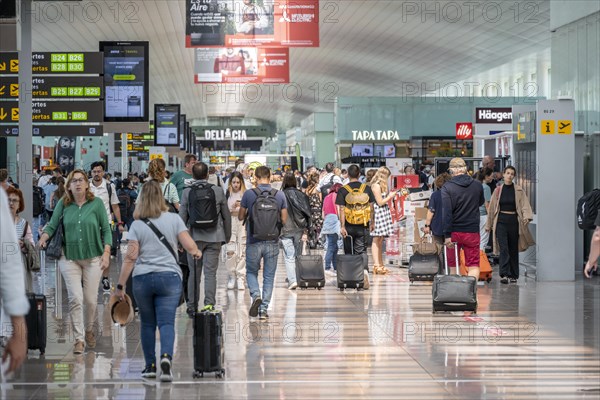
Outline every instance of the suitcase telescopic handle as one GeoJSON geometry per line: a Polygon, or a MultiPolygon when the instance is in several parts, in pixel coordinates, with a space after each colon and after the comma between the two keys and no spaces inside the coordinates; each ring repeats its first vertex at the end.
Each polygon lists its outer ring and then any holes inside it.
{"type": "Polygon", "coordinates": [[[354,255],[354,254],[353,237],[351,235],[347,235],[345,239],[344,237],[344,241],[347,237],[348,238],[350,239],[350,245],[351,251],[352,253],[350,254],[354,255]]]}
{"type": "Polygon", "coordinates": [[[311,255],[311,250],[309,245],[308,247],[308,240],[303,240],[302,250],[302,254],[300,255],[311,255]]]}
{"type": "MultiPolygon", "coordinates": [[[[444,257],[445,271],[446,275],[450,275],[449,271],[448,262],[448,248],[446,244],[444,244],[444,257]]],[[[458,253],[458,247],[456,242],[453,242],[454,246],[455,257],[456,267],[459,272],[460,270],[459,266],[458,253]]]]}

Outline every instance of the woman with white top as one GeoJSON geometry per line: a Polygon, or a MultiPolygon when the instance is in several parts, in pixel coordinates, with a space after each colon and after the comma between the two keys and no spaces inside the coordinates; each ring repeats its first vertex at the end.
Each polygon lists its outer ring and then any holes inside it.
{"type": "MultiPolygon", "coordinates": [[[[24,251],[24,241],[28,241],[32,246],[34,244],[31,226],[28,221],[18,215],[25,210],[25,203],[22,191],[11,186],[10,185],[6,191],[10,210],[15,226],[17,236],[22,251],[24,251]]],[[[24,270],[25,279],[26,292],[33,292],[32,281],[32,272],[26,269],[24,270]]]]}
{"type": "Polygon", "coordinates": [[[169,212],[178,212],[180,200],[177,189],[167,178],[166,165],[164,159],[156,158],[150,162],[148,169],[148,173],[151,180],[157,181],[160,185],[163,196],[167,204],[169,212]]]}
{"type": "Polygon", "coordinates": [[[227,288],[230,290],[234,289],[237,282],[237,290],[245,290],[245,282],[246,270],[245,266],[246,240],[246,229],[242,221],[239,221],[237,217],[240,209],[241,200],[246,189],[245,182],[243,176],[240,172],[236,171],[231,174],[226,193],[227,204],[232,216],[232,233],[230,241],[227,246],[227,254],[226,263],[229,274],[227,288]]]}

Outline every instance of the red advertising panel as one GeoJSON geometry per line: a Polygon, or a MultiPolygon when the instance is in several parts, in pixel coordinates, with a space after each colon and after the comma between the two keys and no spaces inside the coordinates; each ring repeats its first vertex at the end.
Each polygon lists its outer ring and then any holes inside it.
{"type": "Polygon", "coordinates": [[[191,48],[197,47],[208,48],[231,46],[240,47],[273,46],[298,47],[319,47],[319,0],[186,0],[186,47],[191,48]]]}
{"type": "Polygon", "coordinates": [[[472,140],[473,138],[473,124],[470,122],[459,122],[461,123],[456,123],[456,139],[459,140],[472,140]]]}
{"type": "Polygon", "coordinates": [[[393,190],[398,190],[402,188],[417,188],[421,186],[419,182],[419,175],[398,175],[392,177],[392,182],[393,190]]]}
{"type": "Polygon", "coordinates": [[[231,47],[220,49],[195,49],[195,83],[289,83],[289,48],[246,48],[231,47]]]}

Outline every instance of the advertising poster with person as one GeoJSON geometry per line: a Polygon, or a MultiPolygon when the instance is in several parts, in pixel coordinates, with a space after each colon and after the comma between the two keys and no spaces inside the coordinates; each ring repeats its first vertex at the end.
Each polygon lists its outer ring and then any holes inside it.
{"type": "Polygon", "coordinates": [[[317,0],[186,0],[186,47],[191,48],[197,47],[208,48],[229,46],[234,47],[251,47],[268,45],[294,47],[319,47],[319,4],[317,0]]]}
{"type": "Polygon", "coordinates": [[[220,49],[195,49],[195,83],[289,83],[289,48],[244,48],[231,47],[220,49]]]}

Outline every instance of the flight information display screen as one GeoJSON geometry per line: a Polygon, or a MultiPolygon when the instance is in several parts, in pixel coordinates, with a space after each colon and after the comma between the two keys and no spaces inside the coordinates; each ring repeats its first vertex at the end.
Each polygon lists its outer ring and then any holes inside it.
{"type": "Polygon", "coordinates": [[[148,42],[100,42],[100,51],[104,53],[104,82],[105,104],[105,121],[122,121],[127,122],[148,121],[149,117],[148,94],[148,67],[148,42]]]}

